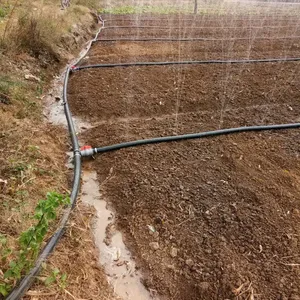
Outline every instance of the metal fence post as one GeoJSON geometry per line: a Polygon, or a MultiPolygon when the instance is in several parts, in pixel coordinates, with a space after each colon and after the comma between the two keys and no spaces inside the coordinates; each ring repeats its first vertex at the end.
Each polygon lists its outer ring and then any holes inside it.
{"type": "Polygon", "coordinates": [[[195,0],[194,5],[194,14],[197,14],[198,8],[198,0],[195,0]]]}

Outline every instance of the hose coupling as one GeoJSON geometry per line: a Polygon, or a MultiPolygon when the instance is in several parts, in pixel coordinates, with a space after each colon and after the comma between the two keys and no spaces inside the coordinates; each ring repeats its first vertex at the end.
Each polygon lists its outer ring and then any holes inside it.
{"type": "Polygon", "coordinates": [[[72,65],[74,66],[71,66],[70,70],[72,71],[70,72],[74,72],[78,70],[76,66],[72,65]]]}
{"type": "Polygon", "coordinates": [[[88,145],[81,147],[80,150],[80,155],[83,157],[88,157],[92,156],[96,153],[95,149],[88,145]]]}

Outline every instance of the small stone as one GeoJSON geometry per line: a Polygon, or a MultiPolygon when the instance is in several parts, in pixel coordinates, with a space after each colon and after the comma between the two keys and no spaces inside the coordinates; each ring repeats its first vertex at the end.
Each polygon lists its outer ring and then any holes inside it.
{"type": "Polygon", "coordinates": [[[153,249],[155,251],[159,249],[159,243],[157,242],[151,242],[149,245],[151,249],[153,249]]]}
{"type": "Polygon", "coordinates": [[[28,80],[39,82],[41,81],[41,79],[31,74],[25,74],[25,79],[28,80]]]}
{"type": "Polygon", "coordinates": [[[55,101],[57,101],[57,102],[61,100],[61,97],[59,96],[55,96],[55,101]]]}
{"type": "Polygon", "coordinates": [[[193,260],[191,259],[187,259],[185,262],[187,266],[192,267],[194,264],[193,260]]]}
{"type": "Polygon", "coordinates": [[[172,247],[170,251],[170,256],[174,258],[176,257],[178,253],[178,249],[174,247],[172,247]]]}

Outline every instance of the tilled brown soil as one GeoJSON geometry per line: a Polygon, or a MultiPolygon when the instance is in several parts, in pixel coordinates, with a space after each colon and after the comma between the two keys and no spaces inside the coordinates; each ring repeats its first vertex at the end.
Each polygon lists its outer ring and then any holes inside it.
{"type": "Polygon", "coordinates": [[[183,18],[179,15],[170,17],[152,18],[148,18],[138,15],[134,16],[122,15],[124,16],[112,17],[112,19],[108,16],[102,16],[105,21],[105,26],[124,26],[128,25],[132,26],[136,25],[153,26],[180,26],[184,27],[211,26],[217,26],[221,27],[232,26],[242,27],[257,26],[283,26],[288,25],[295,26],[299,26],[299,18],[294,16],[292,17],[268,17],[264,15],[262,16],[250,16],[246,17],[240,16],[221,16],[217,17],[203,16],[191,16],[183,18]]]}
{"type": "Polygon", "coordinates": [[[160,27],[160,28],[152,26],[146,27],[135,26],[135,27],[131,26],[104,28],[101,34],[101,38],[122,38],[135,36],[136,38],[155,37],[158,35],[162,37],[192,38],[227,39],[233,38],[238,39],[244,38],[245,39],[254,39],[265,38],[272,39],[296,37],[299,39],[300,33],[300,28],[296,26],[286,27],[277,27],[267,28],[259,27],[245,28],[227,27],[223,28],[215,27],[211,28],[195,27],[160,27]]]}
{"type": "Polygon", "coordinates": [[[105,27],[109,28],[115,26],[150,26],[170,27],[191,28],[207,28],[210,30],[217,27],[218,28],[224,30],[229,27],[233,27],[236,29],[242,28],[240,29],[252,28],[254,29],[258,27],[266,27],[265,31],[266,30],[275,29],[280,27],[295,28],[299,28],[299,19],[294,21],[285,20],[279,21],[266,20],[261,20],[246,21],[236,20],[227,20],[220,22],[205,20],[199,21],[173,22],[167,21],[163,21],[159,23],[156,21],[140,21],[142,20],[134,21],[125,21],[105,22],[105,27]]]}
{"type": "Polygon", "coordinates": [[[185,41],[181,42],[173,41],[118,41],[100,42],[102,47],[94,47],[90,52],[88,57],[81,62],[81,65],[107,63],[145,61],[167,61],[190,60],[233,59],[245,59],[254,58],[258,59],[271,58],[300,57],[300,37],[299,42],[295,39],[291,40],[255,40],[207,41],[185,41]]]}
{"type": "MultiPolygon", "coordinates": [[[[83,116],[93,122],[102,121],[117,118],[148,117],[156,117],[169,114],[183,113],[208,110],[217,112],[221,114],[223,109],[230,109],[245,108],[249,106],[269,105],[278,104],[298,105],[298,100],[300,96],[300,91],[297,81],[300,71],[299,62],[284,63],[225,65],[215,65],[171,66],[165,67],[161,66],[101,69],[83,70],[71,77],[70,87],[71,107],[75,115],[83,116]]],[[[266,108],[265,113],[269,112],[266,108]]]]}
{"type": "MultiPolygon", "coordinates": [[[[300,179],[299,130],[286,130],[278,132],[251,133],[139,147],[105,154],[96,158],[94,163],[100,179],[102,194],[116,210],[117,216],[116,224],[124,234],[126,241],[144,275],[144,284],[162,299],[186,300],[193,299],[267,299],[300,300],[299,254],[300,248],[300,179]]],[[[94,127],[84,132],[80,138],[88,144],[99,146],[137,139],[249,125],[299,122],[300,107],[299,103],[300,91],[298,84],[300,66],[298,62],[286,63],[227,65],[161,66],[83,70],[72,74],[69,89],[69,99],[73,114],[91,122],[94,127]]],[[[167,43],[144,44],[125,42],[99,44],[94,44],[89,56],[88,63],[161,60],[210,57],[210,48],[202,48],[197,44],[174,45],[167,43]]],[[[287,52],[279,42],[276,50],[258,42],[256,56],[282,57],[287,52]],[[267,52],[260,54],[266,48],[267,52]]],[[[215,59],[223,47],[215,45],[215,59]]],[[[230,52],[233,58],[239,57],[239,52],[234,49],[230,52]]]]}

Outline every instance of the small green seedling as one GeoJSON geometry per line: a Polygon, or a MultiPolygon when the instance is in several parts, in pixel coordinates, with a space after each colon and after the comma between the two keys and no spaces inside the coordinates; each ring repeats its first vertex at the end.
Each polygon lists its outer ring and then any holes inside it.
{"type": "MultiPolygon", "coordinates": [[[[57,216],[57,211],[59,207],[69,204],[71,199],[55,192],[52,192],[47,194],[46,200],[40,200],[37,206],[33,217],[36,221],[36,224],[32,226],[21,234],[18,240],[19,244],[19,251],[12,253],[11,249],[6,247],[7,241],[5,236],[0,236],[1,253],[1,257],[6,257],[11,254],[16,258],[10,261],[8,269],[4,273],[3,278],[0,277],[0,295],[6,296],[9,292],[12,286],[31,268],[38,255],[45,237],[49,230],[49,225],[57,216]]],[[[55,271],[53,274],[61,287],[63,287],[66,281],[66,275],[63,274],[57,279],[59,272],[55,271]]]]}
{"type": "Polygon", "coordinates": [[[54,268],[52,271],[51,275],[47,277],[45,281],[44,282],[45,285],[48,286],[52,285],[53,283],[57,283],[58,285],[61,289],[65,289],[67,285],[67,274],[65,273],[61,274],[60,270],[58,268],[54,268]]]}

